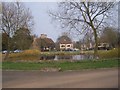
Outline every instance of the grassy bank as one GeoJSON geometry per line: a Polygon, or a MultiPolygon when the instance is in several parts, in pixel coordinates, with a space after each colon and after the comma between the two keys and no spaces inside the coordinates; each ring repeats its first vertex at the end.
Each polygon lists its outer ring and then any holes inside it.
{"type": "Polygon", "coordinates": [[[120,48],[117,48],[115,49],[104,51],[103,50],[98,52],[99,57],[103,59],[104,57],[104,59],[107,58],[120,58],[120,48]]]}
{"type": "MultiPolygon", "coordinates": [[[[29,61],[30,60],[35,61],[33,60],[37,61],[35,60],[40,60],[40,57],[43,56],[49,56],[60,55],[64,55],[62,56],[67,55],[73,55],[88,54],[92,54],[93,56],[94,51],[81,51],[69,52],[61,51],[63,52],[59,51],[54,52],[56,51],[50,52],[41,52],[38,50],[25,50],[24,52],[20,53],[13,53],[9,55],[8,61],[12,61],[23,60],[28,60],[29,61]]],[[[100,50],[98,51],[98,55],[100,59],[105,59],[116,58],[120,58],[120,48],[115,48],[117,49],[107,50],[109,51],[105,50],[100,50]]],[[[3,56],[4,58],[4,53],[3,56]]]]}
{"type": "Polygon", "coordinates": [[[68,61],[49,61],[33,62],[9,62],[7,61],[2,63],[2,69],[5,70],[41,70],[45,68],[61,68],[62,71],[69,70],[75,70],[90,69],[105,68],[119,67],[118,66],[118,61],[120,60],[116,59],[104,59],[102,60],[90,60],[76,61],[72,62],[68,61]]]}
{"type": "MultiPolygon", "coordinates": [[[[9,56],[8,60],[11,61],[24,60],[30,60],[35,61],[33,60],[37,61],[35,60],[40,60],[40,57],[43,56],[48,56],[61,55],[76,55],[80,54],[80,51],[76,52],[69,52],[61,51],[63,52],[59,51],[45,52],[41,52],[38,50],[25,50],[24,52],[18,53],[13,53],[9,54],[9,56]]],[[[4,54],[1,56],[3,57],[6,55],[4,54]]]]}
{"type": "MultiPolygon", "coordinates": [[[[11,53],[9,56],[8,60],[11,61],[24,60],[28,60],[29,61],[30,60],[35,61],[33,60],[37,61],[35,60],[41,60],[39,59],[43,56],[49,56],[62,55],[62,56],[67,55],[72,55],[87,54],[92,54],[93,56],[94,51],[77,51],[73,52],[75,51],[71,52],[67,52],[63,51],[62,52],[60,51],[46,52],[41,52],[38,50],[25,50],[24,52],[18,53],[11,53]]],[[[116,58],[120,58],[120,53],[119,55],[120,51],[120,48],[115,48],[117,49],[107,50],[109,51],[105,50],[100,50],[98,51],[98,55],[100,59],[105,59],[116,58]]],[[[4,58],[4,53],[3,56],[4,58]]]]}

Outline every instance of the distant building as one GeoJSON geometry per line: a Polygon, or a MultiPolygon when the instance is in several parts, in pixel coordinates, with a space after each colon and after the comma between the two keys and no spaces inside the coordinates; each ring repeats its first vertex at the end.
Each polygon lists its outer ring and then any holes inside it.
{"type": "Polygon", "coordinates": [[[41,34],[39,38],[34,38],[34,40],[32,46],[34,49],[38,49],[42,51],[50,51],[54,49],[55,48],[55,44],[53,40],[50,38],[48,38],[46,34],[41,34]]]}
{"type": "Polygon", "coordinates": [[[81,44],[81,50],[93,50],[94,48],[94,43],[91,42],[87,44],[82,43],[84,44],[81,44]]]}
{"type": "Polygon", "coordinates": [[[50,51],[54,49],[55,48],[55,44],[53,40],[50,38],[48,38],[46,34],[41,34],[40,38],[38,39],[39,41],[38,40],[41,51],[50,51]]]}
{"type": "Polygon", "coordinates": [[[98,50],[109,50],[110,49],[110,45],[107,43],[99,43],[98,46],[98,50]]]}
{"type": "MultiPolygon", "coordinates": [[[[81,46],[81,50],[93,50],[95,48],[95,44],[93,43],[89,43],[89,46],[85,44],[82,44],[81,46]]],[[[98,50],[107,50],[111,49],[110,45],[107,43],[98,43],[98,50]]]]}
{"type": "Polygon", "coordinates": [[[72,50],[73,48],[73,44],[71,40],[65,38],[61,38],[59,42],[60,50],[72,50]]]}

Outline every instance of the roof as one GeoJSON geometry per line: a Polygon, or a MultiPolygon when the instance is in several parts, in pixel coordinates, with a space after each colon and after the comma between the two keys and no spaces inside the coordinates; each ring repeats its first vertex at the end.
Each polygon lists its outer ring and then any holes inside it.
{"type": "Polygon", "coordinates": [[[62,37],[59,41],[60,44],[71,44],[73,42],[69,39],[63,38],[62,37]]]}
{"type": "Polygon", "coordinates": [[[46,43],[53,44],[54,42],[52,39],[48,38],[44,38],[44,40],[46,43]]]}

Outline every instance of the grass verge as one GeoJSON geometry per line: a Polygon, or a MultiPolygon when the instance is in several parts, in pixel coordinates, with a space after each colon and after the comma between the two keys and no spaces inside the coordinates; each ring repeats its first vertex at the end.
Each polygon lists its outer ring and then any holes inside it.
{"type": "Polygon", "coordinates": [[[104,59],[100,60],[90,60],[74,61],[73,62],[67,61],[50,61],[34,62],[9,62],[7,61],[2,63],[2,69],[5,70],[42,70],[44,68],[61,68],[62,71],[69,70],[75,70],[90,69],[105,68],[107,68],[118,67],[118,63],[120,62],[118,62],[120,59],[104,59]]]}

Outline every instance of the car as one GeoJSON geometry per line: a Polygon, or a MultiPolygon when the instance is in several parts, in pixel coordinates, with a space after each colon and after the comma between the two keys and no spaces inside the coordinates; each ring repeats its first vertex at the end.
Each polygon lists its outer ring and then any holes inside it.
{"type": "MultiPolygon", "coordinates": [[[[5,50],[1,52],[3,53],[1,54],[6,54],[8,51],[7,50],[5,50]]],[[[14,51],[9,51],[9,54],[10,54],[14,51]]]]}
{"type": "Polygon", "coordinates": [[[79,49],[75,48],[74,47],[73,51],[79,51],[79,49]]]}
{"type": "Polygon", "coordinates": [[[22,50],[14,50],[14,53],[18,53],[23,51],[22,50]]]}
{"type": "Polygon", "coordinates": [[[69,48],[64,51],[73,51],[73,49],[69,48]]]}
{"type": "Polygon", "coordinates": [[[6,54],[7,52],[7,50],[5,50],[1,52],[3,53],[1,54],[6,54]]]}

